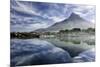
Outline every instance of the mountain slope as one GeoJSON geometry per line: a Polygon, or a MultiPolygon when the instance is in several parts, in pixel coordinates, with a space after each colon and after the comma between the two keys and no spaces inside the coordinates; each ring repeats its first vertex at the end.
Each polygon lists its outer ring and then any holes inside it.
{"type": "Polygon", "coordinates": [[[41,32],[44,31],[44,32],[51,31],[57,31],[67,29],[78,28],[85,29],[90,27],[94,28],[94,24],[90,22],[85,20],[76,14],[72,13],[70,17],[69,18],[64,20],[60,22],[55,23],[55,24],[48,28],[44,29],[39,29],[35,31],[41,32]]]}

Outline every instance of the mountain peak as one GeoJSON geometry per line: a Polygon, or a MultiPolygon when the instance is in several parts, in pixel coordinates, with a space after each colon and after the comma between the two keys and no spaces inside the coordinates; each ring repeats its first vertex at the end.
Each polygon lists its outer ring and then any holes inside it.
{"type": "Polygon", "coordinates": [[[78,16],[79,18],[80,16],[74,13],[73,12],[70,16],[70,17],[74,17],[74,18],[78,16]]]}
{"type": "Polygon", "coordinates": [[[77,20],[82,19],[80,16],[74,13],[72,13],[68,19],[71,20],[77,20]]]}
{"type": "Polygon", "coordinates": [[[83,21],[82,20],[86,21],[78,15],[74,13],[73,13],[69,16],[70,17],[64,20],[63,21],[63,22],[68,21],[78,21],[76,20],[81,21],[79,20],[83,21]]]}

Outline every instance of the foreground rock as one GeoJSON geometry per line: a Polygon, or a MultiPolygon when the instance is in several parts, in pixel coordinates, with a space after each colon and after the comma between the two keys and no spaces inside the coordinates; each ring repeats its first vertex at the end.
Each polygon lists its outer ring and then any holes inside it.
{"type": "Polygon", "coordinates": [[[75,63],[82,62],[94,62],[95,60],[95,49],[93,48],[89,50],[87,50],[81,53],[77,56],[73,58],[73,62],[77,62],[75,63]]]}
{"type": "Polygon", "coordinates": [[[11,66],[20,66],[33,65],[48,64],[64,63],[69,63],[71,62],[71,58],[68,52],[63,50],[63,49],[56,47],[50,43],[49,43],[46,41],[40,40],[36,40],[37,39],[33,40],[12,40],[11,43],[11,66]]]}

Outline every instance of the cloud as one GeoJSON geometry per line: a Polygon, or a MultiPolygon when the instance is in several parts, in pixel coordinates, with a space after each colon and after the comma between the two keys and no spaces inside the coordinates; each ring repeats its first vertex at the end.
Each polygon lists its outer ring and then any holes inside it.
{"type": "Polygon", "coordinates": [[[35,10],[36,9],[32,10],[33,8],[29,6],[32,6],[28,4],[29,5],[24,5],[26,4],[19,2],[21,1],[15,1],[17,5],[18,6],[13,6],[12,4],[12,9],[16,11],[20,12],[31,15],[38,15],[40,14],[36,12],[35,10]]]}
{"type": "Polygon", "coordinates": [[[53,24],[43,23],[37,23],[33,24],[27,24],[15,25],[11,25],[11,29],[10,27],[12,33],[13,32],[17,32],[15,31],[20,32],[28,32],[36,30],[42,28],[46,28],[52,25],[53,24]]]}
{"type": "Polygon", "coordinates": [[[49,19],[54,19],[52,20],[56,22],[55,23],[59,22],[67,18],[63,17],[60,17],[54,16],[53,17],[49,17],[49,19]]]}
{"type": "Polygon", "coordinates": [[[95,6],[90,5],[92,6],[88,5],[78,5],[77,7],[76,5],[74,9],[73,7],[73,12],[74,12],[79,15],[86,20],[87,20],[94,23],[95,19],[95,6]]]}
{"type": "Polygon", "coordinates": [[[69,18],[69,17],[71,14],[73,12],[79,15],[84,19],[90,21],[90,22],[94,22],[95,20],[95,6],[83,5],[66,4],[52,3],[35,2],[25,1],[19,1],[11,0],[11,31],[33,31],[37,29],[44,28],[46,28],[54,24],[55,23],[59,22],[65,19],[69,18]]]}

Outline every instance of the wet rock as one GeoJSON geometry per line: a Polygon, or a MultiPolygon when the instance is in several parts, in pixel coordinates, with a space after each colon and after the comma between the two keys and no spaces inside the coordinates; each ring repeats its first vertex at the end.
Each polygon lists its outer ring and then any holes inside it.
{"type": "Polygon", "coordinates": [[[95,60],[95,49],[93,48],[89,50],[87,50],[81,53],[77,56],[73,58],[73,62],[77,62],[75,63],[82,62],[94,62],[95,60]]]}
{"type": "Polygon", "coordinates": [[[63,50],[63,49],[56,47],[50,43],[46,41],[36,39],[34,40],[15,40],[11,41],[11,66],[20,66],[33,65],[48,64],[52,64],[63,63],[67,63],[71,62],[71,58],[68,52],[63,50]]]}

